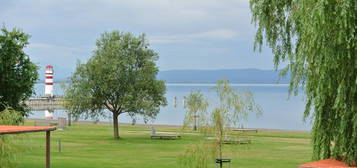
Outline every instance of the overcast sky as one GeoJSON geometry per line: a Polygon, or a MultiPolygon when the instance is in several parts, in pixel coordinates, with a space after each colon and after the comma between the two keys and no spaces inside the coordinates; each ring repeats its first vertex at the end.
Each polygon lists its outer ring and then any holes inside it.
{"type": "Polygon", "coordinates": [[[248,68],[273,69],[272,56],[269,48],[260,53],[253,51],[253,44],[255,28],[251,23],[251,17],[248,0],[102,0],[98,1],[92,0],[2,0],[0,8],[0,23],[9,28],[16,27],[31,35],[30,44],[25,51],[35,63],[42,67],[48,64],[54,65],[57,70],[71,71],[75,68],[76,60],[85,61],[90,57],[95,46],[95,41],[104,31],[118,30],[132,32],[136,34],[146,33],[152,48],[161,55],[158,64],[161,70],[184,69],[235,69],[248,68]]]}

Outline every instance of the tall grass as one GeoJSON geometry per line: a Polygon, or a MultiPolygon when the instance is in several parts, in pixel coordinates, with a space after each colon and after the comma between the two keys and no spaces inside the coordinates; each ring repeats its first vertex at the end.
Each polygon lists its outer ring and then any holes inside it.
{"type": "MultiPolygon", "coordinates": [[[[0,168],[13,168],[17,167],[16,160],[16,153],[20,153],[19,152],[21,148],[17,145],[16,146],[18,140],[20,140],[19,135],[0,135],[0,168]]],[[[20,124],[23,120],[22,114],[10,108],[6,108],[4,111],[0,112],[0,125],[16,125],[20,124]]]]}

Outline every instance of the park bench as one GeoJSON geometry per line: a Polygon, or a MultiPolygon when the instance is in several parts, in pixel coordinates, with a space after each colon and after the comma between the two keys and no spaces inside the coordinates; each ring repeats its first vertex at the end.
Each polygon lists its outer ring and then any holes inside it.
{"type": "Polygon", "coordinates": [[[245,133],[243,132],[256,132],[257,134],[258,130],[259,129],[247,129],[242,128],[238,129],[233,129],[233,131],[237,131],[245,133]]]}
{"type": "Polygon", "coordinates": [[[250,144],[251,142],[251,140],[247,139],[225,139],[224,141],[223,139],[223,144],[250,144]]]}
{"type": "Polygon", "coordinates": [[[40,121],[35,121],[34,126],[57,126],[58,125],[58,121],[56,120],[38,120],[40,121]]]}
{"type": "Polygon", "coordinates": [[[34,126],[56,126],[59,130],[63,130],[65,128],[66,124],[66,118],[58,118],[58,120],[37,120],[34,122],[34,126]]]}
{"type": "Polygon", "coordinates": [[[156,132],[155,128],[152,127],[151,138],[152,139],[169,139],[167,140],[175,139],[179,139],[182,137],[179,135],[171,135],[167,134],[163,135],[156,134],[156,132]]]}
{"type": "MultiPolygon", "coordinates": [[[[226,144],[250,144],[251,142],[251,140],[249,139],[240,139],[227,137],[221,141],[223,142],[221,143],[226,144]]],[[[207,140],[217,140],[217,138],[215,137],[206,137],[207,140]]]]}

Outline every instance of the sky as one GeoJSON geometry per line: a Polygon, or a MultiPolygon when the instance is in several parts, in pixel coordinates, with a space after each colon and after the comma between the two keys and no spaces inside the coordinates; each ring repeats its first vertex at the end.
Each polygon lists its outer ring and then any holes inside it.
{"type": "Polygon", "coordinates": [[[251,15],[249,7],[249,0],[103,0],[97,1],[91,0],[0,0],[0,24],[9,29],[16,27],[31,35],[30,43],[25,50],[33,62],[42,68],[46,65],[53,65],[55,70],[67,73],[74,71],[77,60],[84,62],[91,57],[95,46],[95,42],[103,32],[117,30],[131,32],[137,35],[145,33],[152,48],[159,54],[160,58],[157,63],[160,70],[190,69],[241,69],[246,68],[273,69],[273,57],[269,48],[265,47],[261,53],[253,50],[254,39],[256,28],[251,22],[251,15]]]}

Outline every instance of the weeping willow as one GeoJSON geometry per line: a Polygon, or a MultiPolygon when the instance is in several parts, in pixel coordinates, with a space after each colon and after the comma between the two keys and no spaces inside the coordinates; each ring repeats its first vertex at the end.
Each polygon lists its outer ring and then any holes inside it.
{"type": "Polygon", "coordinates": [[[190,92],[186,99],[186,113],[183,126],[184,128],[190,125],[193,125],[193,130],[196,131],[198,126],[202,126],[199,128],[202,132],[203,127],[207,126],[207,108],[209,104],[208,101],[200,90],[195,90],[190,92]]]}
{"type": "Polygon", "coordinates": [[[313,122],[312,135],[313,133],[313,160],[322,159],[332,157],[348,162],[351,165],[356,165],[357,161],[357,66],[357,0],[250,0],[250,5],[254,22],[257,27],[255,43],[255,48],[261,49],[264,40],[271,49],[274,55],[274,61],[276,69],[283,63],[288,63],[282,72],[282,76],[289,72],[291,74],[290,87],[290,93],[297,94],[298,87],[303,86],[307,98],[305,113],[304,112],[305,119],[312,118],[313,122]]]}
{"type": "MultiPolygon", "coordinates": [[[[18,153],[20,149],[16,144],[16,140],[14,136],[8,135],[0,135],[0,168],[13,168],[17,167],[16,158],[16,153],[18,153]]],[[[23,117],[20,112],[18,112],[10,108],[6,108],[2,111],[0,111],[0,125],[18,125],[22,120],[23,122],[23,117]]]]}

